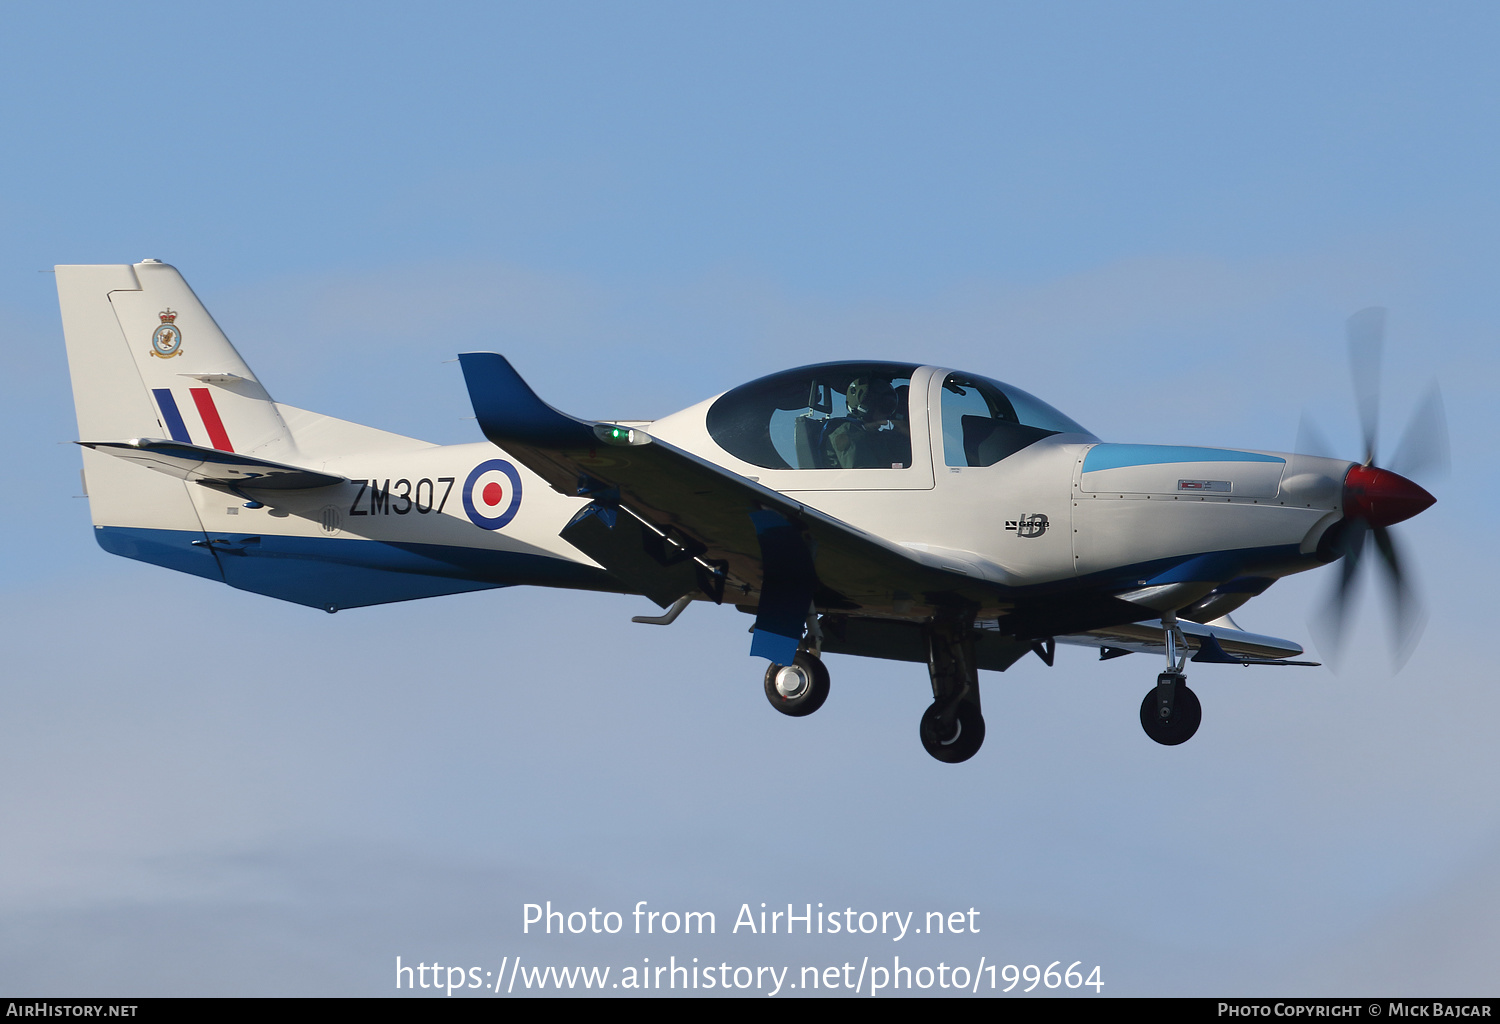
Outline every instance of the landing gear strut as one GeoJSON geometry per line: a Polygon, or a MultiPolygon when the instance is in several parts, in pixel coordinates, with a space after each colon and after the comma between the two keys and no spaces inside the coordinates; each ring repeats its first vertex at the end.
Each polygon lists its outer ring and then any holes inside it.
{"type": "Polygon", "coordinates": [[[1185,742],[1193,736],[1201,723],[1202,711],[1198,697],[1187,686],[1184,671],[1188,649],[1174,614],[1163,615],[1168,669],[1157,677],[1157,685],[1145,695],[1140,708],[1141,725],[1151,740],[1164,745],[1177,745],[1185,742]]]}
{"type": "Polygon", "coordinates": [[[934,701],[924,713],[920,725],[920,737],[924,748],[933,758],[946,763],[959,763],[967,760],[980,750],[985,734],[985,723],[981,712],[972,623],[967,621],[933,622],[927,631],[929,665],[934,701]]]}

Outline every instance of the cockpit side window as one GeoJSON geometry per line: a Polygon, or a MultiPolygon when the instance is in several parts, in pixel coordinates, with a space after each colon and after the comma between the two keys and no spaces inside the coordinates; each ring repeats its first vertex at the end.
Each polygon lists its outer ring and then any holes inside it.
{"type": "Polygon", "coordinates": [[[941,401],[942,430],[945,465],[960,467],[980,467],[993,465],[1044,437],[1063,432],[1087,434],[1083,427],[1026,393],[983,378],[955,373],[944,379],[941,401]]]}
{"type": "Polygon", "coordinates": [[[802,368],[755,381],[726,393],[709,409],[706,425],[715,442],[731,454],[754,465],[772,469],[903,469],[912,465],[910,426],[910,383],[914,365],[840,363],[802,368]]]}

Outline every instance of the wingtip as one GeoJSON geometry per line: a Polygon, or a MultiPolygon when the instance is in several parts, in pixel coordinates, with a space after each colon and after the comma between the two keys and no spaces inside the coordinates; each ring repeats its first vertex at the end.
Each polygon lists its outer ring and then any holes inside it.
{"type": "Polygon", "coordinates": [[[491,352],[460,353],[459,359],[476,418],[485,436],[498,446],[509,442],[526,444],[541,448],[566,448],[589,447],[598,443],[590,424],[561,412],[546,403],[535,393],[504,356],[491,352]]]}

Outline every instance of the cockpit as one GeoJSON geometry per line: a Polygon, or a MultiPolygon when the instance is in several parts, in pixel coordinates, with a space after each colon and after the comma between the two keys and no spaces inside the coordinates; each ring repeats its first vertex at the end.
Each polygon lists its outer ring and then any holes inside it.
{"type": "Polygon", "coordinates": [[[1092,436],[1089,431],[1054,408],[1018,388],[982,377],[949,372],[942,383],[941,410],[944,461],[947,466],[979,467],[992,465],[1045,437],[1061,433],[1074,433],[1092,436]]]}
{"type": "MultiPolygon", "coordinates": [[[[750,465],[779,470],[902,469],[912,466],[912,419],[927,417],[932,370],[908,363],[840,362],[799,368],[758,379],[725,393],[707,410],[706,427],[715,444],[750,465]]],[[[1043,438],[1060,433],[1090,434],[1087,430],[1057,410],[1020,389],[976,375],[936,371],[943,378],[938,396],[944,464],[953,467],[991,466],[1043,438]]],[[[938,417],[933,417],[932,431],[939,429],[938,417]]]]}

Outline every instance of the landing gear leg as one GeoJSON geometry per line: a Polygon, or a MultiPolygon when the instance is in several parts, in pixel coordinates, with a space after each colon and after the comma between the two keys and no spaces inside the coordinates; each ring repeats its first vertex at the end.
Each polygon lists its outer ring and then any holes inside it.
{"type": "Polygon", "coordinates": [[[1164,745],[1178,745],[1193,737],[1201,722],[1202,713],[1199,699],[1187,686],[1184,671],[1188,649],[1174,614],[1163,615],[1169,669],[1158,676],[1157,684],[1143,699],[1140,710],[1140,718],[1143,729],[1152,740],[1164,745]]]}
{"type": "Polygon", "coordinates": [[[830,676],[821,659],[822,632],[815,607],[811,607],[808,616],[807,637],[791,665],[770,664],[765,675],[764,688],[767,699],[776,710],[791,717],[804,717],[817,711],[825,703],[830,691],[830,676]]]}
{"type": "Polygon", "coordinates": [[[929,665],[934,701],[922,716],[920,727],[921,742],[931,757],[946,763],[960,763],[972,757],[981,748],[985,733],[984,719],[981,712],[972,623],[964,618],[953,621],[934,622],[927,630],[929,665]]]}

